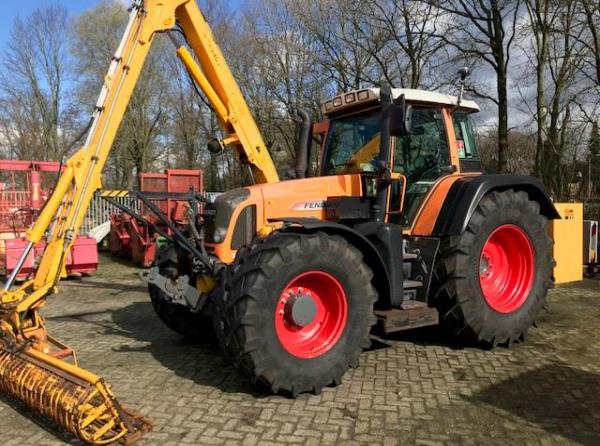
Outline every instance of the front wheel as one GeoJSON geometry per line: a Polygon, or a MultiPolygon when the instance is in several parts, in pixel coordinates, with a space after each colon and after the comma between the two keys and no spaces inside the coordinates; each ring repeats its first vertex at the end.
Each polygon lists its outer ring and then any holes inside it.
{"type": "Polygon", "coordinates": [[[500,192],[493,192],[483,198],[473,214],[464,233],[458,237],[451,237],[442,241],[440,259],[436,266],[436,276],[440,285],[436,297],[436,304],[440,310],[443,324],[455,332],[470,335],[492,346],[522,340],[539,315],[544,305],[548,289],[552,286],[552,241],[547,232],[547,220],[540,212],[539,204],[529,199],[527,192],[508,190],[500,192]]]}
{"type": "Polygon", "coordinates": [[[240,255],[227,275],[215,316],[215,331],[224,350],[254,382],[264,385],[273,393],[281,391],[294,395],[309,391],[317,393],[325,386],[339,383],[346,370],[357,365],[360,352],[370,345],[369,331],[376,321],[373,310],[377,292],[371,283],[372,273],[365,264],[359,251],[342,238],[319,232],[311,234],[285,233],[275,234],[256,244],[240,255]]]}

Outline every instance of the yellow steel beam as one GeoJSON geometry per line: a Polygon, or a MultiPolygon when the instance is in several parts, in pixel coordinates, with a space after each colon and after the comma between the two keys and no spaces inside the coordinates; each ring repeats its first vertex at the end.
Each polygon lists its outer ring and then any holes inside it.
{"type": "Polygon", "coordinates": [[[219,119],[223,125],[230,125],[229,118],[229,111],[216,92],[188,50],[184,47],[177,48],[177,54],[179,58],[185,66],[190,74],[207,97],[219,119]]]}
{"type": "Polygon", "coordinates": [[[190,0],[181,5],[176,12],[176,16],[191,46],[192,50],[199,62],[201,70],[212,91],[203,90],[208,97],[214,93],[227,110],[224,132],[228,135],[235,134],[239,140],[235,145],[237,150],[246,158],[250,165],[256,182],[260,183],[275,182],[280,181],[277,172],[265,143],[247,104],[235,79],[209,26],[194,0],[190,0]]]}

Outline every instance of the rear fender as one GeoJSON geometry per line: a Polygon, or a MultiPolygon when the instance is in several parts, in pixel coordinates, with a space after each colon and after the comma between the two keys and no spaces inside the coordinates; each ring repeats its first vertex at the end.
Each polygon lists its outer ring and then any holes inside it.
{"type": "Polygon", "coordinates": [[[461,235],[465,230],[472,215],[483,197],[493,191],[503,191],[509,189],[526,192],[531,200],[536,201],[540,206],[540,213],[549,219],[559,219],[560,217],[551,200],[538,179],[530,176],[503,174],[469,176],[461,178],[453,183],[447,195],[436,221],[432,235],[438,237],[461,235]]]}

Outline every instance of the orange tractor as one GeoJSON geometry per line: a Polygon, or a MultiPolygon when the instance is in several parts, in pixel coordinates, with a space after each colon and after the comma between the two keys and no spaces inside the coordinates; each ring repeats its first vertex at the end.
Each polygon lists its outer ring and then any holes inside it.
{"type": "Polygon", "coordinates": [[[65,260],[95,191],[101,187],[101,172],[156,34],[166,32],[177,48],[176,53],[216,114],[223,136],[210,142],[208,149],[217,153],[229,146],[249,168],[256,184],[222,194],[213,202],[188,208],[189,231],[171,228],[170,242],[160,251],[147,277],[152,304],[161,319],[174,330],[188,337],[208,336],[213,329],[225,353],[255,382],[276,393],[319,392],[323,387],[339,383],[348,369],[357,365],[361,351],[370,346],[370,332],[378,321],[384,333],[441,323],[451,330],[492,345],[521,341],[542,310],[548,288],[552,285],[552,242],[546,231],[548,220],[559,216],[538,180],[526,176],[482,174],[470,117],[479,107],[470,101],[440,93],[386,87],[342,93],[323,104],[324,122],[314,126],[304,111],[297,153],[296,179],[282,182],[249,108],[195,0],[135,0],[124,35],[111,64],[93,114],[89,133],[83,147],[66,162],[66,167],[33,227],[27,232],[28,246],[21,259],[21,267],[34,245],[45,239],[45,249],[33,280],[14,286],[19,264],[0,293],[0,389],[19,398],[83,440],[93,444],[132,443],[151,427],[147,419],[120,406],[106,381],[77,365],[73,350],[48,334],[40,310],[66,273],[65,260]],[[311,133],[323,135],[318,177],[306,178],[311,162],[311,133]]]}
{"type": "Polygon", "coordinates": [[[385,333],[442,323],[453,332],[471,336],[492,346],[522,340],[540,313],[552,280],[552,242],[547,232],[547,222],[558,214],[537,179],[525,176],[482,174],[470,115],[479,110],[475,103],[433,92],[383,88],[347,92],[322,105],[327,122],[318,126],[303,125],[298,152],[297,179],[275,184],[261,184],[227,192],[216,199],[203,226],[206,260],[201,262],[174,243],[159,254],[149,283],[154,308],[166,324],[183,335],[198,336],[212,324],[222,347],[251,379],[274,392],[318,392],[325,386],[339,383],[347,370],[357,365],[360,352],[369,346],[371,329],[378,322],[385,333]],[[325,128],[318,177],[305,179],[309,156],[310,128],[325,128]],[[204,264],[211,264],[208,275],[204,264]]]}

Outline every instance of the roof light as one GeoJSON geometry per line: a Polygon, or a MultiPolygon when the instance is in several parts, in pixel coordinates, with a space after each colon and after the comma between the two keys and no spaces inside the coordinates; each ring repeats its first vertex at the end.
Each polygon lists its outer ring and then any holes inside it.
{"type": "Polygon", "coordinates": [[[346,103],[352,103],[356,101],[356,97],[354,93],[350,93],[345,95],[344,99],[346,103]]]}
{"type": "Polygon", "coordinates": [[[325,103],[325,107],[326,111],[331,111],[333,108],[333,103],[332,101],[328,101],[325,103]]]}
{"type": "Polygon", "coordinates": [[[358,99],[359,101],[366,100],[369,98],[369,91],[367,90],[363,90],[359,92],[358,93],[358,99]]]}
{"type": "Polygon", "coordinates": [[[342,98],[338,96],[339,97],[334,98],[333,102],[333,106],[336,107],[338,107],[342,105],[342,98]]]}

